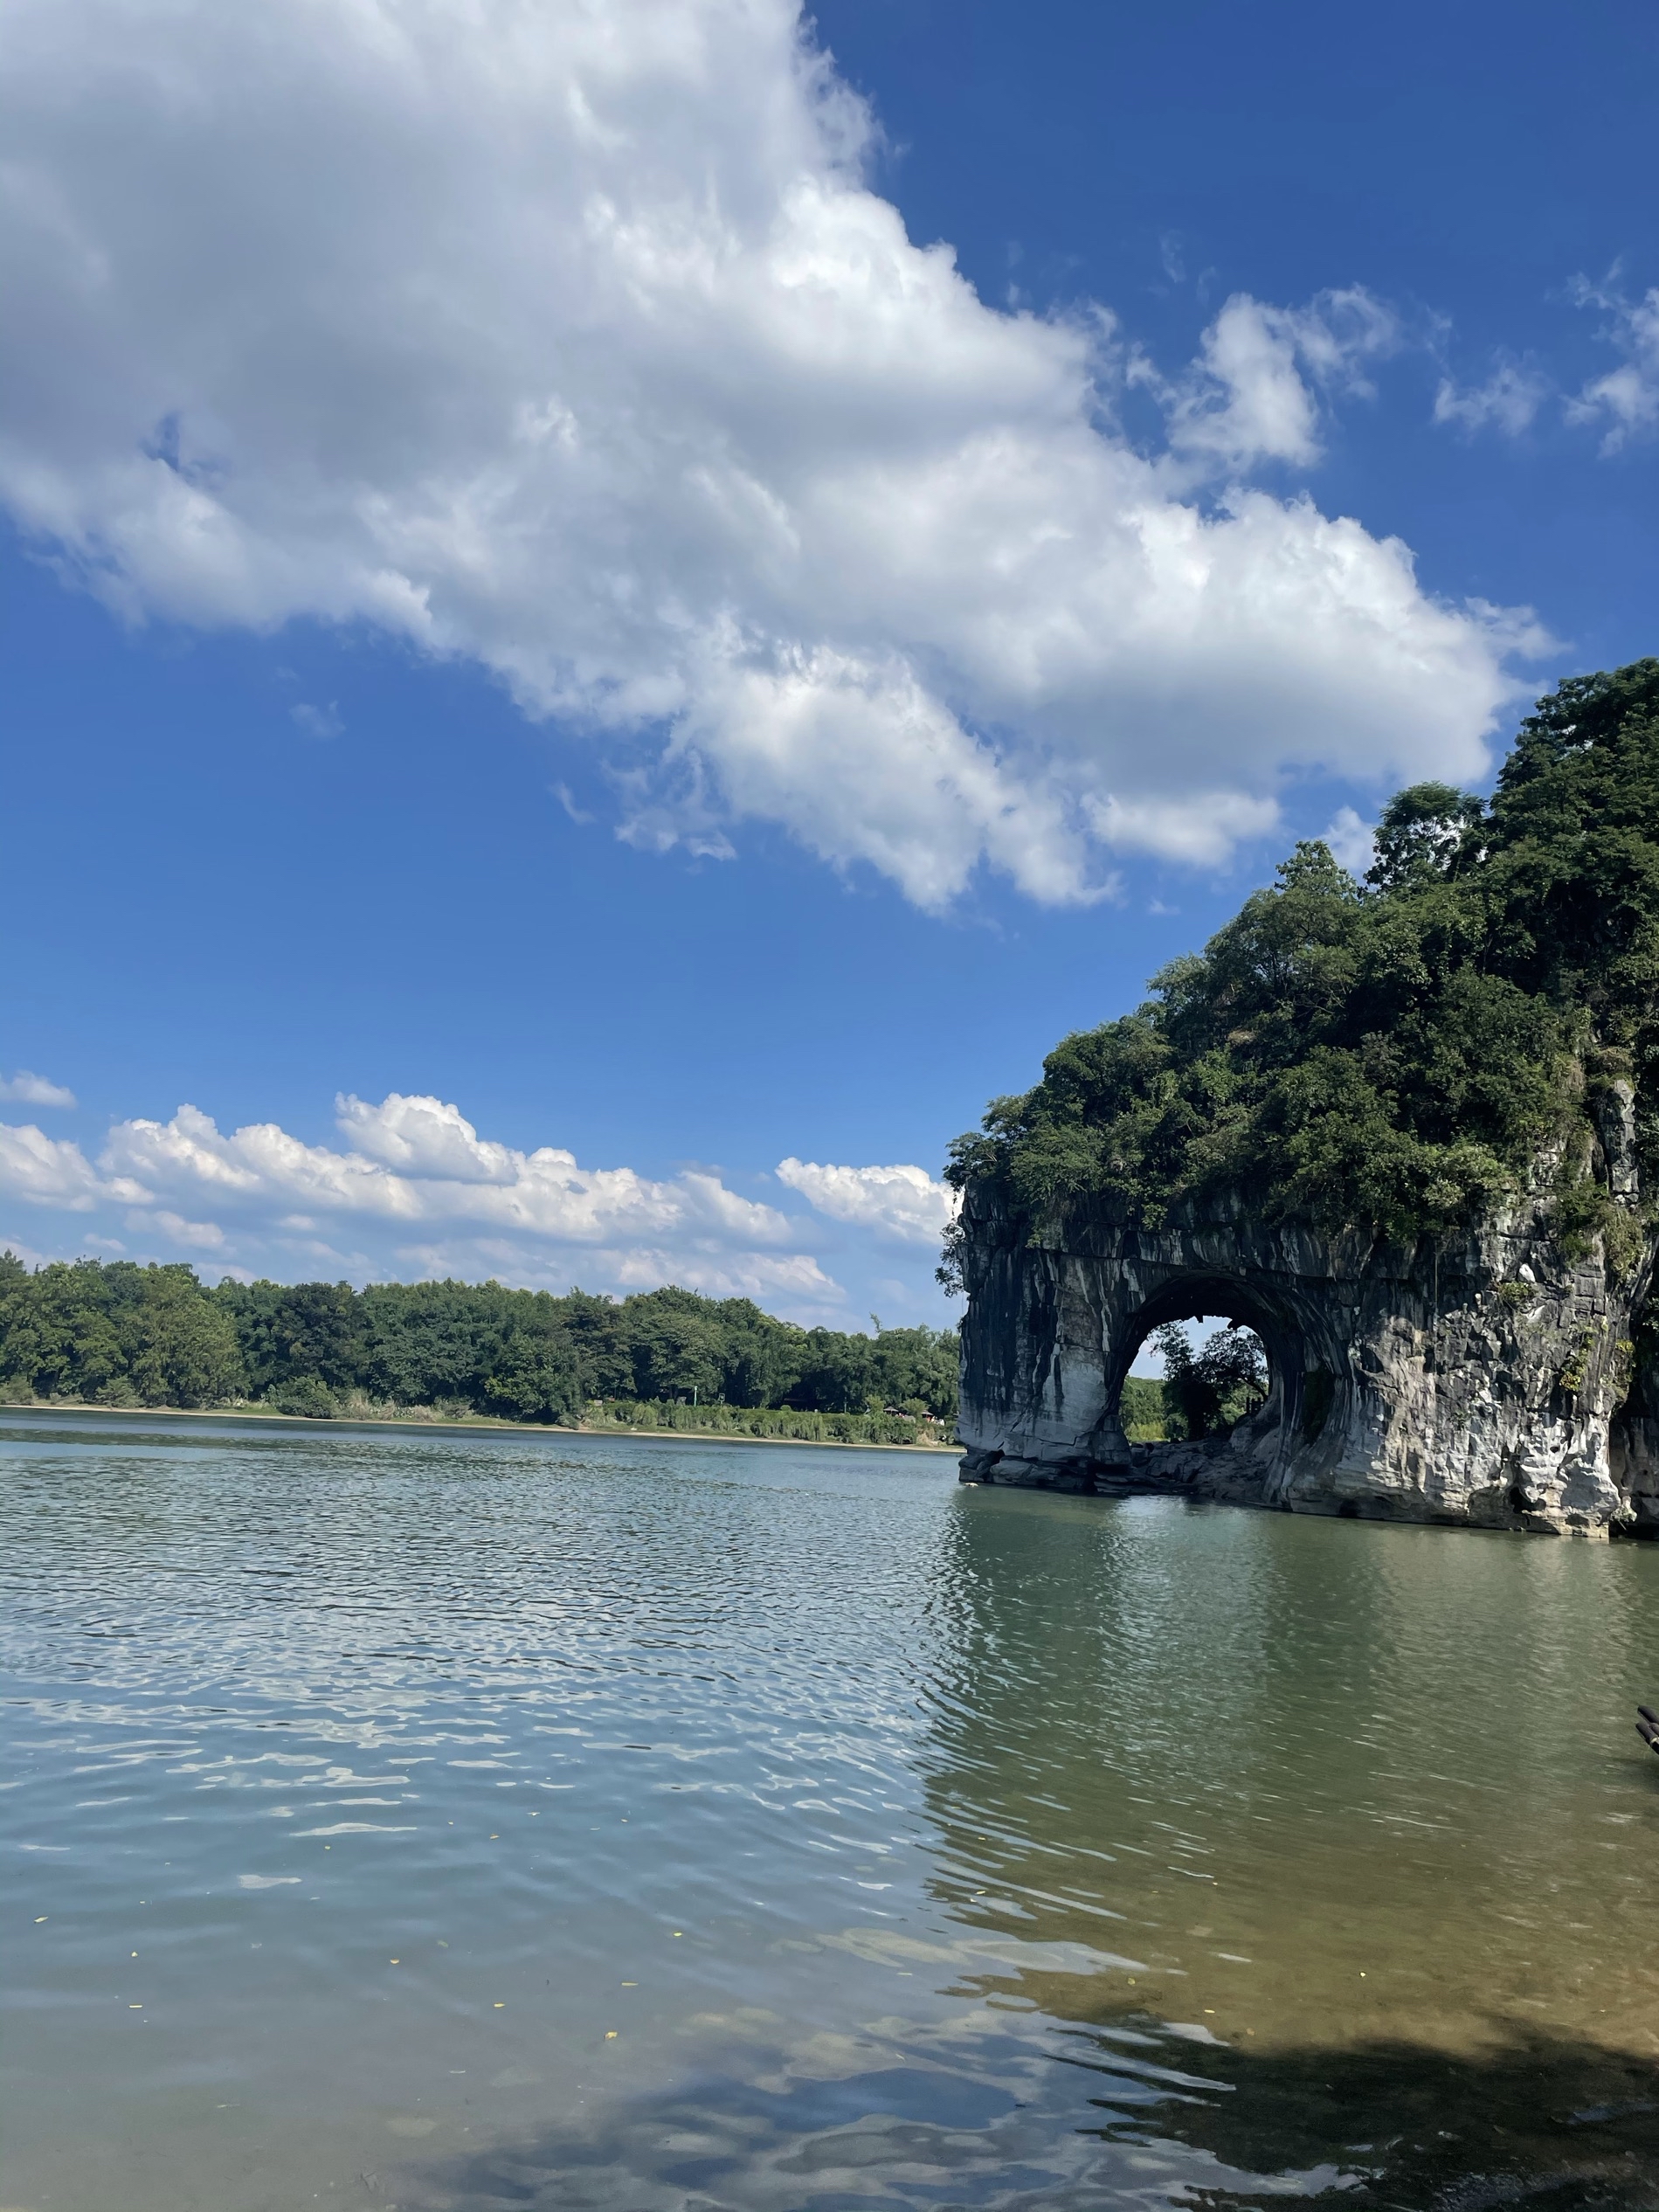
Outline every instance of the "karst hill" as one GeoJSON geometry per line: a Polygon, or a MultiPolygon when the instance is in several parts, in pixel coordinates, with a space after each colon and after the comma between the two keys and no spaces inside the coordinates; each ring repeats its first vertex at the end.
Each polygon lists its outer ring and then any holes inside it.
{"type": "Polygon", "coordinates": [[[964,1198],[946,1262],[966,1289],[961,1419],[964,1479],[1092,1490],[1165,1490],[1300,1510],[1593,1534],[1659,1530],[1659,1346],[1648,1322],[1659,1168],[1659,660],[1564,682],[1522,725],[1489,803],[1437,783],[1403,791],[1382,813],[1374,867],[1358,881],[1318,843],[1303,844],[1202,952],[1166,967],[1137,1012],[1061,1042],[1030,1092],[993,1103],[979,1131],[957,1142],[949,1172],[964,1198]],[[1119,1419],[1123,1385],[1142,1341],[1162,1323],[1200,1314],[1226,1314],[1258,1332],[1272,1368],[1267,1401],[1226,1432],[1168,1443],[1130,1443],[1119,1419]]]}

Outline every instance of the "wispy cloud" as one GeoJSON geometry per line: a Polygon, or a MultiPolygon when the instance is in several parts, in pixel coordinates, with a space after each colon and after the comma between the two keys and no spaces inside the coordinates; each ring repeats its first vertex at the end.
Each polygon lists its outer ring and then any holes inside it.
{"type": "Polygon", "coordinates": [[[1451,377],[1442,377],[1437,390],[1432,418],[1438,425],[1453,426],[1469,435],[1490,428],[1508,436],[1518,436],[1532,425],[1552,389],[1549,377],[1531,363],[1503,359],[1482,384],[1460,388],[1451,377]]]}
{"type": "Polygon", "coordinates": [[[78,1103],[72,1090],[30,1070],[19,1069],[10,1078],[0,1077],[0,1101],[66,1109],[73,1109],[78,1103]]]}
{"type": "Polygon", "coordinates": [[[341,734],[345,725],[334,702],[322,705],[308,702],[299,702],[290,708],[290,715],[294,723],[309,736],[320,740],[328,740],[341,734]]]}
{"type": "MultiPolygon", "coordinates": [[[[1534,358],[1499,349],[1484,380],[1465,384],[1448,372],[1439,382],[1433,412],[1434,422],[1472,436],[1486,431],[1517,438],[1535,425],[1547,406],[1572,425],[1601,429],[1601,453],[1609,457],[1659,428],[1659,287],[1634,298],[1621,287],[1618,263],[1597,283],[1580,275],[1573,279],[1566,295],[1574,306],[1601,315],[1600,340],[1621,356],[1613,369],[1585,381],[1577,392],[1563,395],[1559,380],[1534,358]]],[[[1442,340],[1450,326],[1443,323],[1438,335],[1442,340]]]]}
{"type": "Polygon", "coordinates": [[[1186,461],[1199,460],[1228,472],[1248,471],[1267,461],[1307,466],[1323,453],[1322,395],[1372,396],[1363,364],[1394,350],[1401,341],[1398,318],[1386,304],[1358,287],[1324,293],[1303,308],[1274,307],[1241,294],[1229,298],[1203,336],[1199,361],[1174,384],[1158,384],[1138,363],[1139,377],[1153,382],[1169,409],[1171,448],[1186,461]]]}
{"type": "Polygon", "coordinates": [[[1616,267],[1600,286],[1579,278],[1574,294],[1580,305],[1601,310],[1607,318],[1602,335],[1624,356],[1617,367],[1600,377],[1589,381],[1567,405],[1568,418],[1573,422],[1606,425],[1600,452],[1609,456],[1659,427],[1659,287],[1651,288],[1634,301],[1614,288],[1618,274],[1616,267]]]}

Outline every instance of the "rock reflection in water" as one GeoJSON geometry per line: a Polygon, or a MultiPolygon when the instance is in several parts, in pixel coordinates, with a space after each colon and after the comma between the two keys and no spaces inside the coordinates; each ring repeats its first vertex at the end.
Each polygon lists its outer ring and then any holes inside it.
{"type": "Polygon", "coordinates": [[[1075,2020],[1103,2022],[1147,2008],[1264,2051],[1381,2043],[1476,2054],[1546,2025],[1639,2056],[1659,2051],[1659,1929],[1649,1907],[1659,1794],[1629,1726],[1641,1685],[1654,1669],[1657,1559],[1591,1547],[1133,1502],[1067,1501],[970,1492],[944,1586],[952,1632],[919,1762],[941,1840],[932,1884],[954,1915],[1030,1944],[1069,1939],[1127,1957],[1108,1975],[1054,1974],[1033,1948],[1028,1965],[964,1985],[1075,2020]]]}

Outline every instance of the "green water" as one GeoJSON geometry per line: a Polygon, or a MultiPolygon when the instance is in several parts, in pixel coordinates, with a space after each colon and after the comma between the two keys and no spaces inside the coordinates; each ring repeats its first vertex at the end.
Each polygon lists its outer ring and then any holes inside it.
{"type": "Polygon", "coordinates": [[[1331,2191],[1352,2206],[1659,2205],[1659,1766],[1632,1731],[1635,1703],[1659,1696],[1659,1552],[959,1488],[949,1459],[626,1439],[436,1435],[11,1414],[0,1416],[4,1532],[4,2207],[42,2212],[242,2212],[311,2205],[776,2212],[1249,2202],[1331,2191]]]}

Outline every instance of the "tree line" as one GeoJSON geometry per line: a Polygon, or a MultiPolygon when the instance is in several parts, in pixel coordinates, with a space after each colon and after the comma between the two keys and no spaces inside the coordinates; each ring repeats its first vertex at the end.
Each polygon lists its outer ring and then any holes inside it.
{"type": "Polygon", "coordinates": [[[873,1337],[785,1324],[745,1299],[716,1300],[673,1287],[618,1300],[574,1290],[564,1296],[448,1281],[400,1284],[201,1282],[189,1266],[82,1260],[29,1268],[10,1251],[0,1255],[0,1394],[9,1399],[62,1400],[107,1406],[204,1407],[243,1402],[326,1417],[355,1404],[489,1415],[531,1422],[573,1422],[592,1401],[786,1409],[801,1414],[900,1416],[954,1421],[958,1343],[954,1331],[885,1329],[873,1337]]]}

